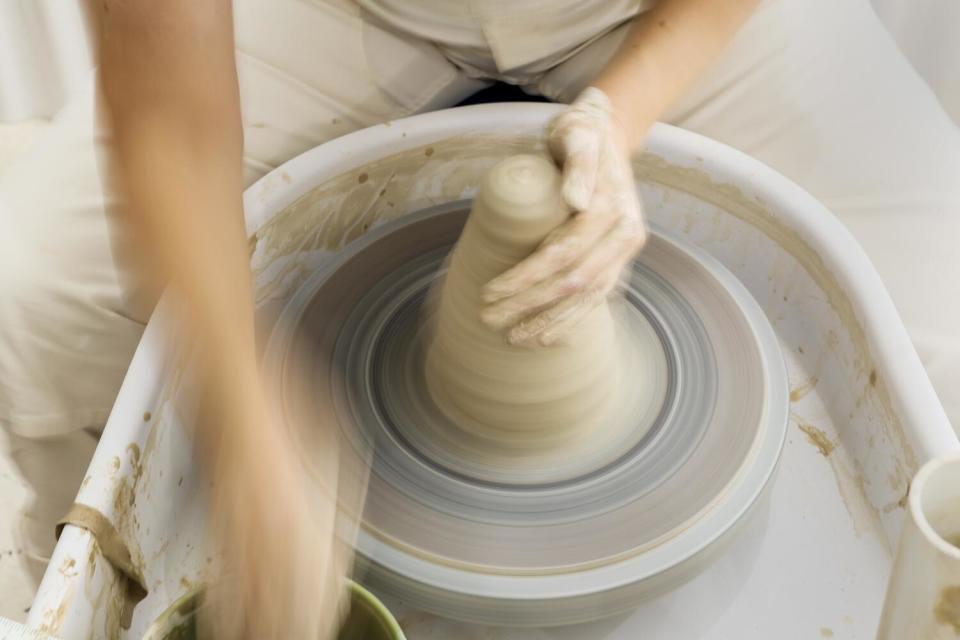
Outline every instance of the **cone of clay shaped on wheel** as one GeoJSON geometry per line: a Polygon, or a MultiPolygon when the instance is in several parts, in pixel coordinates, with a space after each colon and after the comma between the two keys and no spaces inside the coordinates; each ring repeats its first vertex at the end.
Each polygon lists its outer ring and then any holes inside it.
{"type": "Polygon", "coordinates": [[[606,303],[597,306],[560,344],[544,346],[517,346],[507,343],[504,332],[492,329],[481,322],[481,290],[485,284],[529,256],[551,232],[571,215],[560,195],[560,174],[552,162],[538,155],[517,155],[498,162],[484,178],[466,225],[452,253],[436,310],[434,334],[426,356],[426,375],[429,392],[442,412],[471,439],[513,452],[562,448],[589,437],[607,421],[620,387],[620,362],[613,318],[606,303]]]}

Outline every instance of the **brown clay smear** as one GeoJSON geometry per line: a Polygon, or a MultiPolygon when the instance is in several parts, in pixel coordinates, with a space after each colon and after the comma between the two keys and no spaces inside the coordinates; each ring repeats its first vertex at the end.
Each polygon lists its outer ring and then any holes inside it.
{"type": "Polygon", "coordinates": [[[940,596],[934,608],[934,614],[938,624],[951,626],[955,634],[960,635],[960,586],[945,587],[940,593],[940,596]]]}
{"type": "Polygon", "coordinates": [[[46,633],[56,637],[59,633],[65,617],[66,612],[69,608],[72,602],[74,593],[74,583],[71,581],[68,585],[67,590],[56,609],[48,609],[43,612],[42,619],[38,631],[46,633]]]}
{"type": "Polygon", "coordinates": [[[798,426],[806,435],[808,440],[817,448],[821,455],[825,457],[829,456],[836,449],[836,443],[829,439],[825,432],[809,424],[799,423],[798,426]]]}
{"type": "Polygon", "coordinates": [[[543,144],[539,137],[504,137],[493,135],[465,135],[395,154],[332,178],[306,194],[271,219],[255,234],[256,252],[253,263],[255,278],[261,283],[260,275],[268,268],[275,269],[278,260],[289,259],[277,273],[271,273],[269,283],[257,290],[257,302],[294,290],[307,275],[303,257],[320,250],[334,251],[362,235],[371,228],[409,212],[439,202],[418,193],[418,186],[425,178],[431,184],[441,183],[441,191],[445,201],[459,199],[464,192],[475,187],[486,170],[502,158],[518,153],[542,150],[543,144]],[[429,164],[429,178],[420,175],[429,164]]]}
{"type": "Polygon", "coordinates": [[[838,493],[850,518],[855,533],[858,538],[865,532],[875,532],[884,546],[891,550],[890,543],[886,536],[880,518],[880,511],[867,498],[862,474],[852,472],[839,454],[834,456],[838,445],[823,430],[801,420],[797,415],[793,413],[792,417],[797,426],[805,435],[807,439],[829,463],[837,486],[838,493]]]}
{"type": "Polygon", "coordinates": [[[805,383],[791,390],[790,395],[790,402],[797,402],[810,393],[816,386],[818,382],[818,378],[813,376],[805,383]]]}
{"type": "Polygon", "coordinates": [[[65,558],[64,561],[58,569],[59,572],[65,577],[69,578],[74,577],[78,574],[75,568],[76,564],[76,560],[73,558],[65,558]]]}
{"type": "MultiPolygon", "coordinates": [[[[158,417],[151,425],[143,451],[136,442],[130,442],[124,450],[132,471],[115,480],[113,500],[113,524],[124,547],[128,550],[133,574],[142,581],[146,572],[146,563],[139,545],[140,535],[140,525],[137,513],[137,497],[143,494],[146,488],[144,480],[159,434],[165,425],[161,410],[154,414],[144,413],[145,422],[158,417]]],[[[93,540],[87,572],[88,583],[85,588],[88,598],[96,610],[104,608],[106,612],[103,621],[103,638],[119,638],[122,629],[129,625],[136,601],[129,598],[131,585],[126,577],[115,569],[99,550],[98,543],[93,540]],[[103,571],[105,584],[97,594],[90,594],[92,578],[96,570],[103,571]]],[[[157,406],[162,408],[179,387],[183,369],[179,359],[168,379],[157,406]]],[[[112,461],[112,476],[119,468],[119,458],[112,461]]]]}

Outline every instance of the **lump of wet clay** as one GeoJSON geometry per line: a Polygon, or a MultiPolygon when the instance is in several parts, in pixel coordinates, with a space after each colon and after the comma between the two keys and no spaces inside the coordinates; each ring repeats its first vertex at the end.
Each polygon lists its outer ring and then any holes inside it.
{"type": "Polygon", "coordinates": [[[617,418],[628,361],[620,357],[620,335],[608,304],[599,304],[561,343],[549,346],[517,346],[507,343],[503,331],[494,330],[481,322],[481,290],[486,283],[530,255],[552,231],[571,215],[560,197],[560,172],[547,158],[535,155],[517,155],[498,162],[484,178],[465,228],[449,259],[449,267],[436,303],[433,332],[426,355],[425,372],[429,391],[438,408],[469,438],[492,451],[541,452],[562,450],[592,439],[592,448],[599,445],[598,439],[617,418]]]}

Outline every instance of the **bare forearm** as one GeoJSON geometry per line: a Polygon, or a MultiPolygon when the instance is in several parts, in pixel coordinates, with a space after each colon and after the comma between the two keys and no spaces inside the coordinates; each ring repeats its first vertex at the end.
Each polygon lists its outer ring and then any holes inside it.
{"type": "Polygon", "coordinates": [[[228,1],[167,0],[163,3],[143,3],[106,0],[100,11],[99,67],[113,138],[113,159],[124,200],[123,212],[157,279],[174,287],[193,338],[204,347],[217,388],[238,390],[253,384],[254,364],[252,295],[242,211],[242,140],[230,10],[228,1]]]}
{"type": "Polygon", "coordinates": [[[721,52],[739,28],[759,4],[759,0],[661,0],[653,9],[639,16],[618,53],[595,80],[594,85],[606,93],[626,135],[625,144],[630,151],[637,147],[648,129],[721,52]]]}

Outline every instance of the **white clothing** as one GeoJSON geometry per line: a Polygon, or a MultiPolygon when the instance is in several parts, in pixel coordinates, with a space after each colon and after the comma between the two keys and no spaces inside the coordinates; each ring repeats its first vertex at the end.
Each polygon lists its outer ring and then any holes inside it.
{"type": "Polygon", "coordinates": [[[82,429],[46,438],[30,438],[0,433],[0,440],[5,440],[6,450],[23,479],[36,492],[19,516],[13,519],[13,540],[30,578],[38,585],[41,580],[55,542],[55,523],[66,514],[73,502],[98,443],[100,432],[96,429],[82,429]]]}
{"type": "Polygon", "coordinates": [[[587,45],[627,22],[653,3],[647,0],[420,0],[412,2],[403,0],[359,0],[360,5],[370,14],[406,36],[432,43],[453,63],[471,77],[494,78],[514,84],[528,85],[587,45]]]}

